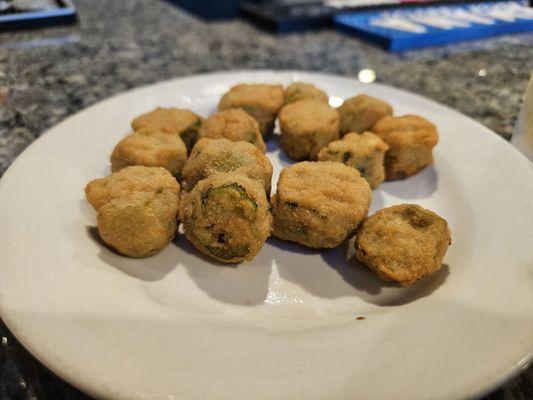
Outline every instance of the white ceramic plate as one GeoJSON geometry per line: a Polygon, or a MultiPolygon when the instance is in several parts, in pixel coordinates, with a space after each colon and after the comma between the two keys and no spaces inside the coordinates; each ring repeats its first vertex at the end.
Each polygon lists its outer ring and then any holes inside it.
{"type": "MultiPolygon", "coordinates": [[[[533,170],[526,159],[490,130],[456,112],[421,97],[381,85],[363,85],[352,79],[311,73],[258,71],[210,74],[169,81],[131,91],[91,107],[54,127],[19,157],[0,182],[0,309],[2,317],[19,340],[43,363],[67,380],[95,397],[110,399],[256,400],[457,399],[481,395],[525,367],[533,351],[533,170]],[[383,184],[373,195],[372,211],[398,203],[416,203],[436,211],[450,222],[453,241],[441,271],[406,290],[381,283],[362,266],[346,259],[346,249],[318,252],[270,239],[254,261],[234,267],[220,266],[201,256],[181,236],[153,258],[137,260],[117,256],[98,243],[95,234],[95,213],[83,198],[86,181],[109,173],[108,157],[115,143],[128,132],[132,118],[157,106],[184,106],[204,115],[214,112],[219,96],[235,83],[260,81],[288,83],[294,80],[312,81],[335,97],[344,98],[365,92],[390,101],[398,114],[417,113],[435,122],[441,134],[433,166],[406,180],[383,184]]],[[[288,163],[273,141],[269,143],[269,156],[277,172],[288,163]]]]}

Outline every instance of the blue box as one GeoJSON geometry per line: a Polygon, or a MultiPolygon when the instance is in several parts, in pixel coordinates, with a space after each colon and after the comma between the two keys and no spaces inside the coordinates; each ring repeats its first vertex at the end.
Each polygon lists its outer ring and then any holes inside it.
{"type": "Polygon", "coordinates": [[[378,44],[393,52],[482,38],[505,34],[533,31],[533,9],[529,8],[525,2],[507,1],[502,2],[444,5],[392,10],[340,14],[334,17],[334,23],[337,28],[378,44]],[[410,31],[390,26],[403,24],[417,31],[410,31]],[[449,23],[452,27],[442,27],[449,23]]]}

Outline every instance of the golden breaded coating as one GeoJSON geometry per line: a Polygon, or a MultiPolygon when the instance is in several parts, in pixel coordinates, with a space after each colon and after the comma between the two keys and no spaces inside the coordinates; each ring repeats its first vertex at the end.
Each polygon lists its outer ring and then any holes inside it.
{"type": "Polygon", "coordinates": [[[189,158],[182,171],[182,186],[185,191],[191,191],[199,181],[217,173],[238,172],[260,183],[268,194],[270,193],[273,168],[269,160],[258,148],[247,142],[235,142],[225,139],[201,139],[194,147],[189,158]]]}
{"type": "Polygon", "coordinates": [[[139,166],[131,166],[123,169],[107,177],[93,180],[86,185],[85,191],[88,202],[97,210],[106,203],[114,199],[126,196],[136,192],[150,192],[154,193],[160,190],[176,192],[179,196],[180,187],[175,178],[166,170],[162,168],[155,168],[139,166]]]}
{"type": "Polygon", "coordinates": [[[123,255],[139,258],[153,255],[165,247],[173,238],[177,229],[177,215],[179,207],[179,193],[177,183],[174,190],[164,189],[148,192],[137,192],[116,198],[104,204],[98,211],[97,220],[99,234],[103,241],[123,255]]]}
{"type": "Polygon", "coordinates": [[[257,121],[242,109],[229,109],[215,113],[204,122],[200,130],[199,137],[217,139],[225,138],[234,141],[245,141],[254,145],[264,153],[266,150],[266,146],[261,135],[257,121]]]}
{"type": "Polygon", "coordinates": [[[274,127],[274,122],[278,113],[284,102],[283,93],[283,86],[274,84],[240,84],[233,87],[221,97],[218,108],[221,110],[236,108],[241,108],[257,120],[262,135],[271,134],[274,127]]]}
{"type": "Polygon", "coordinates": [[[219,261],[230,263],[237,263],[245,260],[250,261],[257,255],[270,233],[272,220],[265,192],[261,184],[239,173],[228,173],[213,175],[199,182],[192,191],[183,195],[180,211],[180,218],[183,222],[187,239],[199,250],[205,254],[219,261]]]}
{"type": "Polygon", "coordinates": [[[385,168],[387,180],[401,179],[415,174],[428,165],[432,163],[433,159],[432,150],[438,141],[438,134],[435,125],[429,121],[419,116],[413,115],[404,115],[406,116],[394,117],[388,116],[378,121],[372,128],[372,132],[381,137],[387,144],[390,147],[385,156],[385,168]]]}
{"type": "Polygon", "coordinates": [[[306,99],[318,101],[329,105],[329,98],[325,91],[318,88],[314,85],[310,83],[298,82],[294,82],[285,88],[284,95],[284,103],[287,104],[306,99]]]}
{"type": "Polygon", "coordinates": [[[347,134],[340,140],[330,142],[328,146],[322,149],[318,154],[318,160],[323,161],[332,161],[341,162],[358,170],[360,176],[366,179],[372,189],[377,188],[383,181],[385,177],[384,168],[384,156],[388,146],[385,142],[371,132],[364,132],[363,134],[351,133],[347,134]]]}
{"type": "Polygon", "coordinates": [[[170,135],[161,131],[150,128],[145,128],[134,132],[123,139],[117,144],[112,153],[111,158],[111,168],[114,173],[126,167],[138,165],[149,167],[161,167],[166,169],[173,175],[178,177],[187,159],[187,150],[185,144],[179,136],[175,135],[170,135]]]}
{"type": "Polygon", "coordinates": [[[151,112],[142,115],[134,119],[131,124],[134,131],[136,131],[144,128],[148,128],[160,130],[166,133],[179,135],[186,145],[188,150],[192,148],[197,140],[198,132],[202,124],[203,119],[190,110],[177,108],[165,108],[159,107],[151,112]]]}
{"type": "Polygon", "coordinates": [[[323,161],[325,162],[300,162],[282,170],[277,187],[277,194],[271,198],[272,211],[274,218],[273,235],[283,240],[293,241],[314,248],[333,248],[339,246],[342,242],[353,234],[360,223],[367,214],[371,200],[371,191],[367,182],[352,168],[337,162],[323,161]]]}
{"type": "Polygon", "coordinates": [[[451,242],[450,230],[446,221],[435,213],[413,204],[404,204],[383,209],[364,220],[357,231],[355,245],[357,259],[367,265],[381,280],[398,282],[402,286],[410,286],[420,278],[430,275],[441,268],[442,262],[447,249],[451,242]]]}
{"type": "Polygon", "coordinates": [[[390,104],[386,102],[371,96],[361,94],[346,100],[338,109],[340,116],[340,131],[341,135],[352,132],[361,133],[370,129],[376,122],[382,118],[393,114],[393,110],[390,104]]]}
{"type": "Polygon", "coordinates": [[[304,159],[316,160],[317,153],[331,141],[339,138],[339,117],[337,111],[326,104],[313,100],[302,100],[283,107],[279,115],[279,119],[281,131],[281,137],[280,144],[288,156],[296,160],[306,160],[304,159]]]}

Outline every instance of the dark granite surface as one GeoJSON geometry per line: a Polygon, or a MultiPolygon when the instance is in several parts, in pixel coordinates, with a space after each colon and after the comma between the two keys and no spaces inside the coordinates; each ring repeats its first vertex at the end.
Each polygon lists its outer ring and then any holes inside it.
{"type": "MultiPolygon", "coordinates": [[[[417,92],[459,110],[484,124],[505,138],[510,137],[529,74],[533,67],[533,34],[518,35],[393,55],[351,37],[328,30],[279,37],[260,31],[243,21],[205,23],[189,16],[164,1],[119,1],[87,0],[76,2],[80,16],[79,25],[21,32],[0,34],[0,176],[20,152],[47,129],[74,112],[109,96],[133,87],[175,77],[209,71],[252,68],[296,69],[328,72],[356,77],[361,69],[374,69],[378,81],[417,92]]],[[[21,347],[0,321],[0,400],[31,399],[88,399],[84,395],[57,378],[35,360],[21,347]]],[[[533,369],[530,369],[486,398],[492,400],[533,400],[533,369]]]]}

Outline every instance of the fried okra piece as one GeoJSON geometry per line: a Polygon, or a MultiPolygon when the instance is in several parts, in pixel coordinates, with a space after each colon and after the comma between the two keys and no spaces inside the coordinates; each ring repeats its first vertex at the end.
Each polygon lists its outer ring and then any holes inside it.
{"type": "Polygon", "coordinates": [[[233,87],[221,97],[218,108],[221,110],[236,108],[241,108],[257,120],[262,135],[266,135],[272,133],[274,126],[274,122],[280,109],[283,105],[283,88],[281,85],[269,84],[240,84],[233,87]]]}
{"type": "Polygon", "coordinates": [[[134,119],[131,124],[132,128],[136,131],[144,128],[148,128],[160,130],[166,133],[179,135],[186,145],[188,150],[192,149],[198,137],[198,131],[202,125],[203,119],[190,110],[177,108],[165,108],[159,107],[148,113],[142,115],[134,119]]]}
{"type": "Polygon", "coordinates": [[[281,146],[288,156],[295,160],[315,160],[319,150],[328,145],[330,141],[338,139],[339,135],[339,117],[337,111],[326,104],[313,100],[302,100],[283,107],[279,115],[279,119],[281,131],[281,138],[280,142],[281,146]]]}
{"type": "Polygon", "coordinates": [[[177,229],[177,215],[179,207],[179,187],[176,181],[174,190],[164,189],[153,192],[137,192],[121,197],[116,198],[104,204],[98,211],[97,217],[98,231],[103,241],[123,255],[138,258],[147,257],[155,254],[164,248],[173,238],[177,229]]]}
{"type": "Polygon", "coordinates": [[[217,173],[238,172],[260,183],[268,194],[270,193],[273,168],[269,160],[258,148],[247,142],[240,141],[236,143],[226,139],[200,139],[192,151],[191,154],[182,171],[182,184],[184,191],[190,192],[199,181],[217,173]]]}
{"type": "Polygon", "coordinates": [[[284,103],[287,104],[306,99],[318,101],[327,104],[329,103],[329,98],[327,94],[322,90],[318,88],[314,85],[309,83],[299,82],[294,82],[285,88],[284,95],[284,103]]]}
{"type": "Polygon", "coordinates": [[[340,117],[340,130],[341,136],[351,132],[362,133],[370,129],[378,121],[382,118],[393,114],[393,110],[390,104],[386,102],[371,96],[361,94],[346,100],[338,109],[340,117]]]}
{"type": "Polygon", "coordinates": [[[97,209],[97,217],[98,231],[102,240],[108,245],[124,255],[132,257],[145,257],[155,254],[168,244],[175,234],[177,229],[177,223],[176,219],[179,207],[180,197],[180,186],[173,176],[165,169],[137,166],[133,166],[124,169],[108,177],[91,181],[86,187],[86,199],[97,209]]]}
{"type": "Polygon", "coordinates": [[[136,192],[150,192],[154,193],[161,190],[166,191],[175,191],[180,189],[176,179],[166,170],[162,168],[155,168],[140,166],[131,166],[123,169],[105,178],[101,178],[93,180],[86,185],[85,192],[88,201],[97,211],[106,203],[114,199],[126,196],[136,192]]]}
{"type": "Polygon", "coordinates": [[[338,246],[353,234],[360,223],[367,214],[371,200],[371,191],[367,181],[360,177],[357,171],[341,163],[325,161],[323,162],[300,162],[282,170],[277,187],[277,194],[271,198],[272,211],[274,219],[273,235],[283,240],[293,241],[312,248],[333,248],[338,246]]]}
{"type": "Polygon", "coordinates": [[[190,193],[184,193],[180,210],[180,218],[183,222],[186,238],[201,252],[219,261],[229,263],[236,263],[244,261],[250,261],[257,255],[270,233],[272,220],[266,195],[264,189],[261,184],[239,173],[213,175],[199,182],[190,193]]]}
{"type": "Polygon", "coordinates": [[[230,109],[216,112],[204,122],[200,130],[200,138],[206,138],[219,139],[223,138],[235,141],[245,141],[254,145],[264,153],[266,150],[266,146],[263,140],[257,121],[242,109],[230,109]]]}
{"type": "Polygon", "coordinates": [[[388,116],[378,121],[372,128],[372,132],[379,136],[389,147],[385,157],[386,180],[402,179],[415,174],[428,165],[432,163],[433,159],[432,151],[438,141],[438,134],[435,125],[429,121],[419,116],[413,115],[407,115],[398,117],[388,116]]]}
{"type": "Polygon", "coordinates": [[[398,282],[402,286],[409,286],[421,278],[430,275],[441,268],[442,262],[448,247],[451,243],[450,231],[446,220],[434,213],[417,205],[409,204],[404,204],[383,209],[364,220],[357,232],[355,244],[355,255],[358,260],[365,264],[382,280],[398,282]]]}
{"type": "Polygon", "coordinates": [[[371,189],[377,188],[383,181],[385,177],[384,168],[384,155],[389,146],[378,137],[369,131],[362,134],[352,133],[345,135],[342,139],[331,142],[318,153],[318,160],[323,161],[332,161],[341,162],[358,170],[361,177],[365,178],[369,184],[371,189]]]}
{"type": "Polygon", "coordinates": [[[166,169],[173,175],[178,177],[187,159],[187,150],[185,144],[179,136],[175,135],[170,135],[161,131],[150,128],[145,128],[132,133],[120,141],[113,150],[111,157],[111,168],[114,173],[126,167],[138,165],[149,167],[161,167],[166,169]]]}

